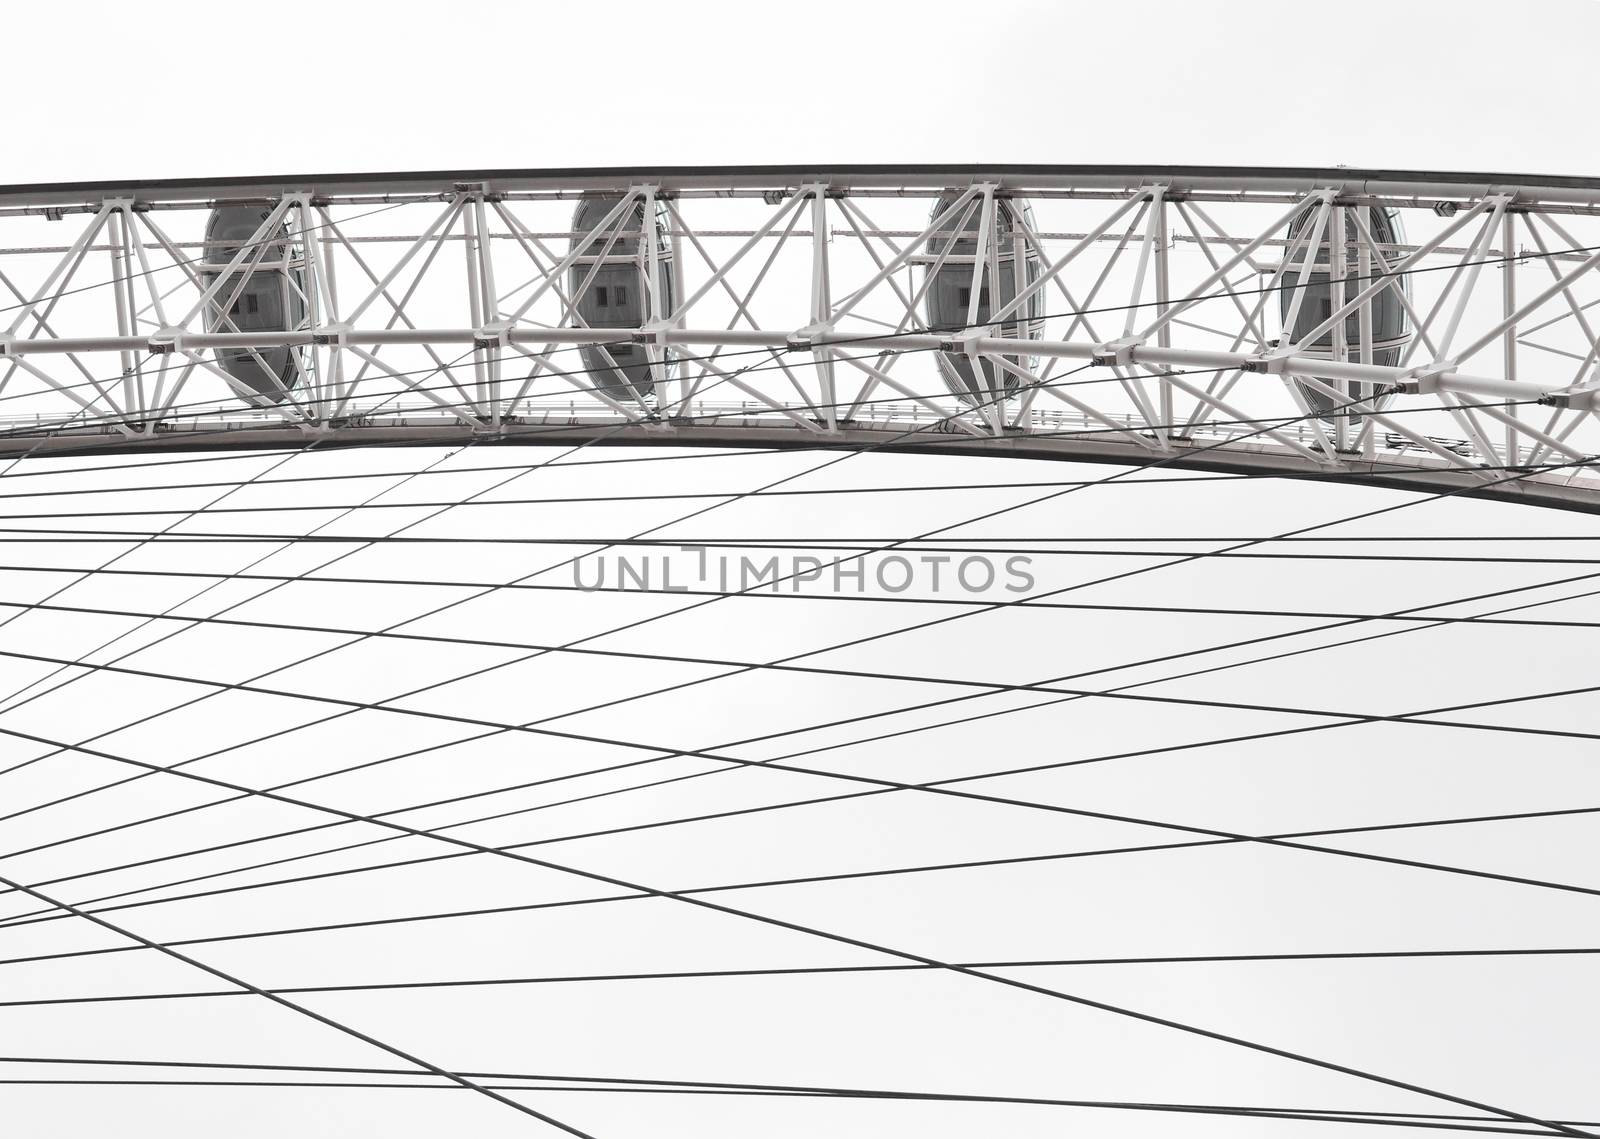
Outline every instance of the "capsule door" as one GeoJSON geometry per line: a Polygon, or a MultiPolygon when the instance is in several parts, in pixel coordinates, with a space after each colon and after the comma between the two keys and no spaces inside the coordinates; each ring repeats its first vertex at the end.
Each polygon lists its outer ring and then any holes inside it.
{"type": "MultiPolygon", "coordinates": [[[[1308,269],[1302,273],[1307,241],[1315,227],[1316,211],[1303,212],[1288,228],[1286,254],[1290,262],[1280,281],[1279,308],[1281,321],[1287,322],[1294,312],[1292,328],[1285,328],[1284,342],[1296,344],[1305,355],[1334,358],[1336,343],[1341,344],[1345,361],[1396,367],[1413,335],[1403,296],[1409,297],[1409,279],[1403,278],[1345,316],[1340,325],[1328,329],[1306,344],[1301,341],[1377,280],[1383,262],[1392,267],[1401,257],[1404,239],[1398,211],[1377,206],[1346,207],[1343,270],[1340,281],[1333,280],[1334,218],[1330,215],[1308,269]],[[1295,312],[1296,292],[1304,293],[1295,312]]],[[[1371,394],[1372,385],[1357,381],[1320,380],[1344,396],[1340,399],[1296,381],[1307,404],[1327,422],[1358,425],[1360,419],[1339,408],[1371,394]]]]}
{"type": "MultiPolygon", "coordinates": [[[[600,329],[638,329],[650,313],[648,293],[648,251],[643,200],[638,201],[590,240],[588,236],[622,200],[620,194],[585,198],[579,202],[572,223],[573,243],[580,251],[569,271],[569,293],[574,299],[575,324],[600,329]]],[[[605,396],[618,401],[647,401],[654,393],[654,378],[645,346],[629,342],[584,346],[580,351],[586,380],[605,396]]],[[[664,203],[656,202],[658,315],[670,314],[676,303],[671,246],[666,237],[671,219],[664,203]]],[[[668,375],[669,361],[656,368],[657,375],[668,375]]]]}
{"type": "MultiPolygon", "coordinates": [[[[927,325],[931,331],[958,332],[989,325],[991,314],[1002,312],[1040,276],[1040,260],[1023,227],[1034,229],[1031,208],[1026,203],[1003,198],[995,200],[991,245],[983,251],[978,273],[974,273],[984,202],[976,195],[947,218],[929,241],[926,260],[932,279],[927,285],[925,303],[927,325]]],[[[942,379],[953,394],[971,404],[991,404],[1015,394],[1023,383],[1018,375],[990,360],[973,360],[962,353],[939,353],[938,363],[942,379]]],[[[1012,339],[1038,339],[1043,329],[1043,290],[1033,293],[1016,311],[1008,314],[993,334],[1012,339]]],[[[930,216],[935,220],[952,209],[961,196],[951,191],[938,198],[930,216]]],[[[1027,370],[1036,364],[1032,357],[1006,356],[1008,363],[1027,370]]]]}
{"type": "MultiPolygon", "coordinates": [[[[222,279],[234,257],[244,250],[238,267],[217,287],[206,315],[206,328],[220,332],[280,332],[304,327],[308,313],[304,259],[296,250],[285,226],[256,246],[250,244],[259,227],[271,216],[271,207],[259,205],[218,207],[208,217],[200,278],[208,288],[222,279]]],[[[215,355],[223,370],[262,403],[280,403],[299,381],[304,363],[297,347],[218,348],[215,355]]]]}

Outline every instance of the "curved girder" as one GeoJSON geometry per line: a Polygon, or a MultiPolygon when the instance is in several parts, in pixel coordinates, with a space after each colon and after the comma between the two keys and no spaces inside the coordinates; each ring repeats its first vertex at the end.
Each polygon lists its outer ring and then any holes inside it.
{"type": "Polygon", "coordinates": [[[1437,489],[1586,510],[1600,509],[1600,485],[1586,470],[1600,443],[1594,422],[1600,337],[1600,179],[1338,169],[970,165],[600,169],[343,174],[0,187],[0,287],[12,295],[0,347],[0,455],[393,443],[532,442],[553,423],[612,442],[917,449],[1176,466],[1437,489]],[[984,292],[1003,266],[1027,265],[982,324],[928,328],[924,294],[937,274],[984,292]],[[202,239],[210,210],[257,204],[262,225],[232,253],[202,239]],[[591,289],[638,286],[635,327],[590,327],[591,289]],[[236,311],[265,275],[283,298],[279,326],[236,311]],[[584,360],[626,352],[644,383],[596,383],[584,360]],[[993,394],[940,382],[941,356],[987,378],[993,394]],[[233,378],[267,358],[288,362],[271,392],[233,378]],[[1403,336],[1373,337],[1377,309],[1403,336]],[[1374,226],[1381,205],[1396,225],[1374,226]]]}

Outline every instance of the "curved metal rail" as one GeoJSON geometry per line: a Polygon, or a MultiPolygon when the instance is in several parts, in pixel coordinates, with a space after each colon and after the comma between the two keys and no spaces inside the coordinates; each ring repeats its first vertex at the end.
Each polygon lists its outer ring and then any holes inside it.
{"type": "Polygon", "coordinates": [[[0,346],[0,455],[357,443],[569,443],[918,449],[1201,468],[1453,491],[1600,512],[1594,373],[1600,350],[1600,180],[1345,170],[1131,167],[958,166],[502,171],[299,176],[0,188],[0,288],[10,294],[0,346]],[[927,282],[954,264],[982,279],[997,211],[1028,219],[1014,235],[1034,274],[1002,310],[955,329],[928,327],[927,282]],[[637,264],[645,302],[637,327],[590,328],[579,314],[589,264],[637,264]],[[1341,303],[1285,336],[1279,301],[1301,304],[1320,239],[1326,263],[1354,267],[1341,303]],[[227,305],[263,273],[293,292],[294,327],[240,332],[227,305]],[[1379,363],[1368,333],[1327,346],[1329,328],[1369,328],[1374,305],[1403,303],[1412,337],[1396,363],[1379,363]],[[218,360],[244,351],[291,353],[296,376],[270,399],[240,383],[218,360]],[[223,266],[203,239],[209,210],[257,203],[263,222],[223,266]],[[992,399],[959,398],[938,378],[941,355],[1020,381],[992,399]],[[647,394],[596,382],[593,350],[641,352],[655,378],[647,394]],[[1401,211],[1406,240],[1377,240],[1363,219],[1374,205],[1401,211]],[[575,232],[573,204],[582,198],[599,224],[575,232]],[[1038,338],[1016,335],[1015,311],[1027,311],[1038,338]]]}

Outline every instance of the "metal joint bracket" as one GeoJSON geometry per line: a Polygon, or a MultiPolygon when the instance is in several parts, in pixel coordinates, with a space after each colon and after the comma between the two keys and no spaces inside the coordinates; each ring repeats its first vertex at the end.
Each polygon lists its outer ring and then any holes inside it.
{"type": "Polygon", "coordinates": [[[1405,394],[1427,394],[1439,391],[1439,377],[1443,374],[1454,371],[1457,365],[1455,361],[1440,361],[1412,370],[1409,374],[1398,379],[1395,386],[1398,391],[1405,394]]]}
{"type": "Polygon", "coordinates": [[[1254,356],[1244,361],[1241,367],[1242,371],[1262,374],[1283,375],[1287,373],[1290,360],[1295,354],[1291,350],[1254,356]]]}
{"type": "Polygon", "coordinates": [[[792,352],[813,351],[818,345],[818,341],[832,332],[832,325],[827,322],[819,322],[797,330],[786,337],[786,351],[792,352]]]}
{"type": "Polygon", "coordinates": [[[1600,382],[1591,381],[1546,393],[1538,398],[1538,404],[1564,409],[1593,410],[1600,405],[1600,382]]]}
{"type": "Polygon", "coordinates": [[[940,342],[939,349],[944,352],[964,355],[975,360],[981,353],[977,343],[982,339],[993,335],[994,329],[991,325],[986,327],[966,330],[960,335],[940,342]]]}
{"type": "Polygon", "coordinates": [[[147,339],[147,350],[154,355],[165,355],[170,354],[180,346],[181,337],[186,333],[184,329],[168,326],[159,329],[147,339]]]}
{"type": "Polygon", "coordinates": [[[13,356],[17,338],[9,334],[0,334],[0,357],[8,358],[13,356]]]}
{"type": "Polygon", "coordinates": [[[352,329],[348,323],[330,323],[319,328],[313,329],[311,335],[312,344],[318,346],[329,346],[341,349],[348,347],[348,336],[352,329]]]}
{"type": "Polygon", "coordinates": [[[632,335],[631,339],[634,344],[654,344],[664,351],[668,348],[665,334],[675,326],[669,320],[662,318],[657,318],[646,322],[641,326],[640,330],[632,335]]]}
{"type": "Polygon", "coordinates": [[[502,320],[487,324],[475,330],[473,334],[473,345],[475,349],[508,348],[510,344],[509,337],[513,322],[509,320],[502,320]]]}
{"type": "Polygon", "coordinates": [[[1130,366],[1133,362],[1133,354],[1135,349],[1143,346],[1143,339],[1130,337],[1105,343],[1097,346],[1090,358],[1091,364],[1095,366],[1130,366]]]}

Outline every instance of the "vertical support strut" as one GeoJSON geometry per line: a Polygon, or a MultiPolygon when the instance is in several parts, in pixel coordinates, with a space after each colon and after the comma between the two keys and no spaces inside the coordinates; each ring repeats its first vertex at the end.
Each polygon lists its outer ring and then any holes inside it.
{"type": "MultiPolygon", "coordinates": [[[[811,218],[813,223],[810,325],[815,328],[828,322],[832,307],[830,292],[826,185],[818,184],[813,188],[811,218]]],[[[824,420],[829,431],[837,430],[837,413],[833,362],[830,349],[824,345],[813,346],[813,356],[818,372],[824,420]]]]}
{"type": "MultiPolygon", "coordinates": [[[[1154,255],[1155,261],[1156,310],[1158,319],[1165,316],[1170,298],[1170,283],[1168,202],[1164,193],[1157,193],[1154,204],[1154,216],[1156,239],[1154,255]]],[[[1159,422],[1164,425],[1163,430],[1170,432],[1175,421],[1172,384],[1165,380],[1159,380],[1159,422]]],[[[1166,348],[1171,346],[1171,325],[1163,320],[1157,334],[1159,347],[1166,348]]],[[[1168,366],[1162,365],[1162,372],[1170,370],[1168,366]]]]}
{"type": "MultiPolygon", "coordinates": [[[[1330,307],[1343,305],[1346,299],[1345,287],[1347,248],[1347,207],[1336,203],[1331,210],[1331,223],[1329,269],[1329,285],[1330,307]]],[[[1348,317],[1338,322],[1330,332],[1330,359],[1341,364],[1348,358],[1346,335],[1348,317]]],[[[1332,426],[1335,451],[1342,452],[1347,449],[1347,440],[1351,434],[1351,421],[1347,413],[1336,413],[1332,426]]],[[[1337,385],[1342,391],[1347,390],[1347,385],[1337,385]]]]}
{"type": "MultiPolygon", "coordinates": [[[[327,217],[326,212],[317,210],[315,204],[308,197],[300,206],[301,234],[307,267],[307,289],[312,328],[330,324],[340,325],[342,321],[334,272],[334,245],[337,239],[329,219],[324,226],[314,223],[313,217],[327,217]]],[[[326,346],[326,351],[318,356],[315,340],[309,352],[312,370],[320,394],[316,413],[325,422],[344,397],[344,345],[336,336],[326,346]]]]}
{"type": "MultiPolygon", "coordinates": [[[[636,261],[645,280],[643,318],[642,327],[649,328],[660,318],[664,300],[659,296],[660,274],[660,259],[659,254],[660,236],[656,203],[656,187],[652,185],[644,188],[642,193],[643,213],[640,229],[640,245],[636,261]]],[[[663,389],[665,379],[664,354],[653,339],[643,344],[651,390],[655,395],[655,406],[659,408],[666,393],[663,389]]]]}
{"type": "MultiPolygon", "coordinates": [[[[672,200],[668,199],[667,206],[671,223],[671,270],[673,285],[672,298],[680,298],[686,295],[684,275],[684,259],[682,233],[684,224],[674,208],[672,200]]],[[[687,403],[691,390],[687,367],[679,367],[679,396],[675,404],[658,403],[658,406],[679,406],[680,414],[687,415],[687,403]]],[[[671,320],[671,306],[663,304],[660,311],[661,319],[671,320]]]]}
{"type": "MultiPolygon", "coordinates": [[[[314,329],[321,327],[332,319],[322,300],[322,265],[316,249],[315,229],[308,195],[297,195],[292,213],[295,228],[287,234],[282,247],[282,261],[279,273],[279,286],[284,302],[282,310],[286,315],[294,310],[289,303],[291,292],[301,287],[295,283],[291,269],[295,259],[297,245],[302,266],[303,296],[308,327],[314,329]]],[[[301,388],[306,394],[306,413],[314,422],[327,423],[332,407],[326,373],[318,365],[316,345],[305,348],[290,348],[292,362],[302,381],[301,388]]]]}
{"type": "MultiPolygon", "coordinates": [[[[468,190],[462,213],[464,252],[471,326],[475,329],[482,328],[486,322],[480,247],[479,228],[482,217],[481,187],[468,190]]],[[[476,412],[480,419],[489,414],[486,358],[487,350],[476,343],[472,350],[476,412]]]]}
{"type": "MultiPolygon", "coordinates": [[[[1146,280],[1153,259],[1152,255],[1164,226],[1164,186],[1148,188],[1149,209],[1134,278],[1129,295],[1128,307],[1123,329],[1123,338],[1130,338],[1141,313],[1146,280]]],[[[1152,431],[1164,449],[1169,445],[1171,420],[1159,407],[1151,405],[1143,383],[1143,373],[1135,371],[1126,387],[1130,397],[1134,398],[1152,431]]],[[[1169,385],[1159,380],[1158,403],[1169,385]]],[[[1157,318],[1158,332],[1167,326],[1160,313],[1157,318]]]]}
{"type": "MultiPolygon", "coordinates": [[[[1515,216],[1509,209],[1503,214],[1501,239],[1502,253],[1502,317],[1508,321],[1503,337],[1503,360],[1504,378],[1513,382],[1517,381],[1517,323],[1510,319],[1517,310],[1516,290],[1515,216]]],[[[1505,426],[1505,462],[1508,467],[1519,466],[1520,450],[1516,426],[1508,422],[1505,426]]],[[[1504,410],[1513,420],[1520,419],[1521,407],[1508,401],[1509,405],[1504,410]]]]}
{"type": "MultiPolygon", "coordinates": [[[[1358,343],[1358,362],[1368,366],[1374,362],[1373,300],[1369,298],[1357,309],[1358,343]]],[[[1357,256],[1358,288],[1365,289],[1371,280],[1372,266],[1371,248],[1366,240],[1358,241],[1357,256]]],[[[1364,423],[1355,441],[1365,458],[1370,459],[1375,456],[1375,437],[1364,423]]],[[[1372,396],[1372,386],[1364,381],[1357,387],[1357,394],[1364,398],[1372,396]]],[[[1358,236],[1364,233],[1360,214],[1355,217],[1358,236]]]]}
{"type": "MultiPolygon", "coordinates": [[[[129,229],[125,214],[129,202],[119,199],[110,211],[108,221],[108,233],[112,274],[112,289],[119,338],[133,335],[133,308],[128,290],[130,283],[130,263],[127,246],[129,229]]],[[[134,375],[134,354],[127,348],[119,350],[123,407],[132,415],[143,402],[137,398],[134,375]]]]}
{"type": "MultiPolygon", "coordinates": [[[[480,302],[486,323],[495,323],[499,321],[491,235],[485,212],[484,194],[481,190],[473,199],[473,224],[476,236],[477,259],[479,275],[480,302]]],[[[499,428],[502,418],[502,409],[500,405],[502,350],[497,344],[484,350],[487,355],[488,387],[479,397],[486,402],[492,426],[499,428]]]]}

